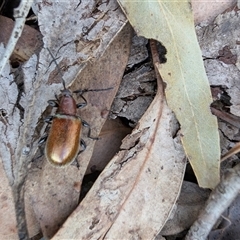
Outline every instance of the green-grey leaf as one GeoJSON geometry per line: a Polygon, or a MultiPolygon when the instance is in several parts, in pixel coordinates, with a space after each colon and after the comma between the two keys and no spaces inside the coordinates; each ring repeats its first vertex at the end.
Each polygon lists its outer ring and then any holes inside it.
{"type": "Polygon", "coordinates": [[[219,181],[220,152],[218,128],[216,119],[210,112],[210,105],[212,101],[210,89],[208,81],[203,64],[200,48],[197,41],[194,25],[190,2],[171,0],[166,1],[158,0],[147,0],[129,1],[119,0],[121,6],[138,35],[158,40],[167,48],[167,63],[157,67],[163,79],[167,84],[166,95],[168,104],[175,113],[181,125],[182,141],[184,148],[196,175],[199,185],[206,188],[214,188],[219,181]]]}

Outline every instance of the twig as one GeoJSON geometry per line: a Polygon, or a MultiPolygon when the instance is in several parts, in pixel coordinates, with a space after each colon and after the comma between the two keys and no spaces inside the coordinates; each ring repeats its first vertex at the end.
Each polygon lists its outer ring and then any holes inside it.
{"type": "Polygon", "coordinates": [[[4,54],[1,58],[0,65],[0,75],[1,75],[4,68],[11,55],[22,32],[25,24],[25,20],[30,8],[31,8],[33,1],[34,0],[22,0],[18,7],[15,10],[14,8],[14,13],[15,23],[11,36],[6,47],[6,49],[4,54]]]}
{"type": "Polygon", "coordinates": [[[227,153],[222,156],[221,161],[224,161],[228,158],[240,152],[240,142],[239,142],[237,143],[236,144],[236,145],[230,149],[227,153]]]}
{"type": "Polygon", "coordinates": [[[205,240],[210,232],[212,228],[221,215],[232,202],[236,197],[239,193],[240,189],[240,163],[226,173],[221,181],[213,191],[210,196],[203,211],[200,214],[198,218],[193,224],[190,229],[185,239],[186,240],[205,240]]]}
{"type": "MultiPolygon", "coordinates": [[[[240,128],[240,118],[231,114],[221,111],[212,107],[211,106],[211,110],[214,115],[228,123],[238,128],[240,128]]],[[[237,143],[234,147],[230,149],[227,153],[222,156],[221,161],[223,161],[232,156],[240,152],[240,143],[237,143]]]]}
{"type": "Polygon", "coordinates": [[[211,110],[214,115],[228,123],[238,128],[240,128],[240,117],[235,116],[231,114],[221,111],[215,108],[211,107],[211,110]]]}

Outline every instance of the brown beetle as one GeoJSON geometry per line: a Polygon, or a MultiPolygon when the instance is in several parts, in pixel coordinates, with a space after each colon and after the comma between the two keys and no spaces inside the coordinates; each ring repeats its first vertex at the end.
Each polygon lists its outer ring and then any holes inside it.
{"type": "MultiPolygon", "coordinates": [[[[47,138],[45,149],[45,155],[48,161],[52,164],[56,166],[65,166],[71,163],[76,159],[77,155],[86,149],[86,144],[81,138],[81,134],[82,126],[88,127],[88,132],[87,136],[92,139],[97,140],[98,138],[91,137],[91,130],[89,124],[80,118],[77,114],[77,109],[85,107],[87,103],[86,99],[83,97],[83,93],[91,91],[103,91],[108,90],[113,88],[101,89],[81,90],[75,91],[72,93],[78,93],[84,102],[77,104],[70,90],[66,89],[65,82],[62,77],[62,81],[64,89],[61,91],[61,95],[59,99],[56,97],[57,100],[49,100],[48,102],[50,106],[57,107],[56,115],[52,116],[49,116],[45,121],[52,124],[47,138]],[[80,151],[80,145],[83,148],[80,151]]],[[[48,49],[54,61],[55,61],[54,57],[48,49]]],[[[57,66],[58,67],[57,63],[55,62],[57,66]]]]}

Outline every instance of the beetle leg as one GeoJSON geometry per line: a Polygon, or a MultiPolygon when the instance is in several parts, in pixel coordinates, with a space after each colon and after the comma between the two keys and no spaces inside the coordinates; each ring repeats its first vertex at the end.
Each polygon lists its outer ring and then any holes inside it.
{"type": "MultiPolygon", "coordinates": [[[[39,139],[38,144],[40,146],[44,143],[46,142],[48,135],[49,134],[45,134],[39,139]]],[[[45,118],[44,121],[49,124],[53,123],[52,122],[52,118],[53,120],[54,116],[49,116],[45,118]]]]}
{"type": "Polygon", "coordinates": [[[48,104],[53,107],[58,107],[59,106],[58,101],[59,100],[48,100],[48,104]]]}
{"type": "Polygon", "coordinates": [[[105,91],[113,89],[113,87],[109,87],[111,88],[101,89],[86,89],[73,91],[73,93],[75,93],[79,95],[79,97],[81,97],[84,101],[84,103],[80,103],[76,105],[78,109],[79,108],[82,108],[86,106],[87,105],[87,101],[83,96],[84,93],[89,92],[105,91]]]}
{"type": "Polygon", "coordinates": [[[88,138],[90,138],[94,140],[99,140],[99,138],[97,137],[92,137],[91,134],[91,130],[90,126],[86,121],[82,120],[82,124],[83,126],[88,128],[88,135],[87,133],[88,138]]]}
{"type": "Polygon", "coordinates": [[[80,96],[83,100],[85,102],[81,103],[78,103],[76,106],[76,107],[81,109],[82,108],[86,106],[87,105],[87,101],[81,94],[80,96]]]}
{"type": "MultiPolygon", "coordinates": [[[[84,152],[86,148],[86,144],[84,140],[82,139],[80,139],[80,145],[82,149],[80,150],[79,151],[77,155],[77,156],[83,152],[83,150],[84,152]]],[[[76,157],[73,163],[75,166],[75,161],[76,163],[76,165],[78,169],[80,168],[79,161],[78,163],[77,157],[76,157]]]]}
{"type": "Polygon", "coordinates": [[[86,144],[84,140],[82,138],[80,141],[80,145],[82,149],[79,151],[78,155],[82,153],[84,150],[85,152],[86,146],[86,144]]]}
{"type": "Polygon", "coordinates": [[[51,124],[54,117],[55,116],[49,115],[51,116],[47,116],[44,120],[46,123],[51,124]]]}
{"type": "Polygon", "coordinates": [[[44,148],[41,146],[39,146],[38,150],[32,159],[31,162],[35,162],[36,161],[43,156],[44,156],[44,148]]]}
{"type": "Polygon", "coordinates": [[[45,141],[46,142],[48,135],[46,134],[40,138],[38,142],[38,145],[42,145],[45,141]]]}

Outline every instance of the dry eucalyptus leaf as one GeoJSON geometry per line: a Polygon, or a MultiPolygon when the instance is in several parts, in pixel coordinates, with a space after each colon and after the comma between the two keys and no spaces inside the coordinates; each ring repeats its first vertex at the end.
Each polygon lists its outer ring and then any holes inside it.
{"type": "MultiPolygon", "coordinates": [[[[117,4],[113,2],[96,6],[94,1],[90,2],[86,1],[81,4],[77,2],[54,2],[51,4],[46,4],[40,1],[36,3],[41,10],[38,17],[40,28],[44,38],[45,47],[49,47],[55,55],[56,47],[61,57],[60,62],[64,59],[64,65],[65,69],[64,76],[67,83],[73,81],[77,74],[83,67],[82,61],[102,54],[106,48],[126,23],[126,20],[117,4]],[[76,42],[87,41],[91,46],[94,33],[96,38],[101,34],[101,43],[96,51],[91,48],[91,53],[85,58],[76,53],[76,42]],[[96,22],[93,17],[90,22],[87,17],[94,12],[96,15],[96,22]],[[83,33],[84,27],[90,28],[88,33],[83,33]],[[68,17],[79,19],[74,22],[70,21],[68,17]],[[76,31],[74,36],[72,29],[73,25],[76,31]],[[99,21],[102,28],[97,28],[99,21]],[[116,21],[119,24],[111,24],[116,21]],[[67,46],[65,41],[69,41],[67,46]],[[68,18],[67,22],[65,18],[68,18]]],[[[6,79],[2,82],[1,92],[2,100],[1,107],[6,111],[7,119],[9,124],[1,125],[2,131],[7,135],[2,137],[2,156],[7,174],[11,183],[14,177],[17,182],[17,176],[13,177],[13,170],[18,175],[24,176],[21,170],[26,171],[26,166],[31,159],[30,155],[34,153],[36,149],[36,145],[34,133],[36,125],[47,105],[47,100],[54,98],[54,93],[57,93],[62,88],[62,84],[56,83],[60,81],[56,74],[51,74],[56,67],[54,64],[48,65],[53,61],[47,50],[43,50],[40,54],[39,59],[32,57],[23,67],[23,79],[24,86],[23,93],[19,91],[14,81],[13,75],[9,75],[10,70],[7,66],[2,77],[6,79]],[[37,60],[39,63],[36,67],[37,60]],[[18,158],[16,162],[14,158],[18,158]],[[15,161],[17,166],[15,169],[15,161]],[[13,158],[11,161],[11,154],[13,158]]],[[[86,84],[90,80],[86,80],[82,85],[86,84]]]]}
{"type": "Polygon", "coordinates": [[[108,239],[121,239],[123,235],[127,239],[133,238],[152,239],[161,230],[169,216],[178,196],[181,187],[184,174],[186,161],[184,153],[178,138],[172,139],[176,132],[176,121],[174,115],[164,101],[160,100],[161,94],[158,94],[132,133],[123,140],[122,149],[110,162],[101,174],[85,198],[59,231],[52,239],[97,239],[101,238],[108,239]]]}
{"type": "MultiPolygon", "coordinates": [[[[14,181],[14,177],[11,160],[10,162],[11,157],[14,157],[16,145],[18,140],[18,136],[16,136],[21,125],[20,118],[19,110],[14,105],[17,101],[17,96],[18,92],[17,85],[13,80],[14,75],[10,75],[11,68],[10,70],[10,64],[6,64],[3,73],[1,77],[0,88],[0,96],[1,116],[0,127],[2,135],[1,136],[1,158],[3,162],[3,166],[6,174],[11,185],[14,181]]],[[[1,54],[3,54],[4,50],[3,46],[1,44],[0,49],[1,54]]]]}
{"type": "MultiPolygon", "coordinates": [[[[28,165],[30,161],[29,154],[32,154],[31,150],[37,145],[32,142],[35,127],[38,120],[33,111],[36,106],[34,103],[35,98],[34,91],[38,91],[39,83],[33,81],[36,67],[36,57],[34,57],[29,60],[28,64],[24,64],[22,73],[25,77],[24,88],[25,92],[22,92],[21,85],[22,81],[21,76],[15,75],[14,72],[10,75],[11,67],[7,64],[4,69],[1,79],[0,95],[2,100],[1,105],[2,109],[1,110],[4,114],[1,119],[0,126],[2,134],[1,141],[1,153],[0,151],[3,166],[9,182],[12,187],[12,191],[17,213],[12,222],[14,222],[16,218],[24,224],[24,216],[21,215],[24,207],[23,198],[23,188],[22,188],[28,169],[28,165]],[[25,71],[27,67],[27,75],[25,71]]],[[[26,226],[22,224],[21,232],[26,236],[26,226]]]]}
{"type": "Polygon", "coordinates": [[[99,3],[94,0],[84,0],[82,1],[62,1],[56,2],[54,1],[50,4],[40,1],[35,1],[35,7],[38,7],[39,11],[38,16],[40,30],[44,36],[43,40],[46,47],[57,50],[62,59],[68,57],[68,64],[75,73],[76,69],[74,67],[74,65],[82,63],[92,58],[102,55],[107,47],[114,38],[114,37],[124,26],[127,21],[116,1],[112,1],[99,3]]]}
{"type": "Polygon", "coordinates": [[[180,1],[145,1],[140,4],[136,2],[123,1],[119,0],[120,3],[128,18],[138,35],[158,40],[167,48],[167,63],[158,66],[159,71],[163,79],[167,83],[166,94],[167,102],[169,106],[175,113],[181,125],[181,133],[183,146],[197,178],[199,185],[206,188],[214,188],[219,181],[219,166],[220,154],[219,137],[216,118],[211,114],[209,106],[212,102],[210,88],[203,64],[200,49],[197,40],[195,32],[192,14],[189,3],[180,1]]]}

